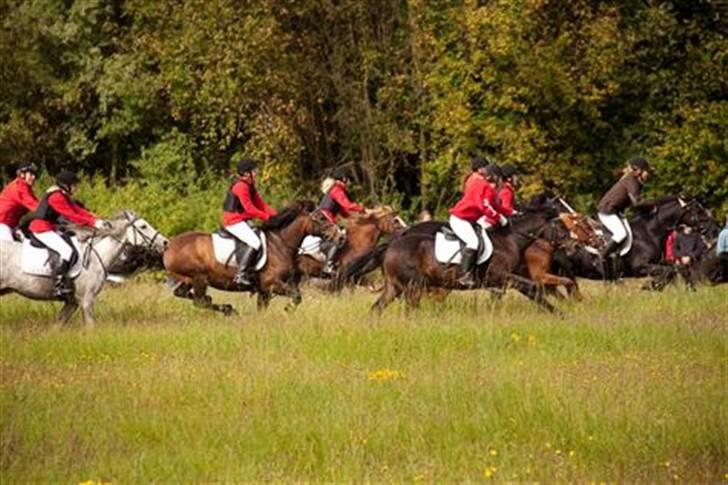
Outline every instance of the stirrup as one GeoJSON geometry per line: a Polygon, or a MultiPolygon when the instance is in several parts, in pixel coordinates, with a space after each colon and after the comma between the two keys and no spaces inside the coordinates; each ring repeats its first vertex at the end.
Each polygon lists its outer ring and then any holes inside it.
{"type": "Polygon", "coordinates": [[[240,271],[236,273],[232,280],[234,284],[249,286],[252,286],[252,282],[248,273],[246,269],[245,271],[240,271]]]}

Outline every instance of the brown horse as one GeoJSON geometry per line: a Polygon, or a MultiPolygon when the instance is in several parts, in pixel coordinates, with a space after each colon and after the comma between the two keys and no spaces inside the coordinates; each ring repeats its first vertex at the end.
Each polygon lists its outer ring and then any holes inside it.
{"type": "MultiPolygon", "coordinates": [[[[445,223],[432,221],[416,225],[401,236],[382,246],[381,254],[370,256],[372,260],[380,259],[385,281],[384,290],[371,309],[379,313],[395,299],[403,296],[409,309],[417,307],[423,292],[436,288],[450,289],[462,289],[457,282],[459,276],[454,265],[444,265],[436,261],[434,254],[435,234],[445,223]]],[[[517,218],[513,228],[493,228],[490,235],[493,246],[493,254],[487,262],[477,267],[475,272],[479,288],[503,288],[511,286],[538,304],[540,308],[553,312],[557,311],[544,297],[537,284],[529,279],[516,274],[521,262],[521,257],[526,245],[534,240],[531,236],[517,237],[517,232],[525,235],[538,234],[557,213],[550,207],[545,206],[517,218]]]]}
{"type": "Polygon", "coordinates": [[[555,251],[559,248],[568,254],[575,249],[576,245],[585,244],[598,247],[601,240],[586,215],[575,213],[561,213],[558,218],[553,220],[543,229],[538,238],[527,247],[524,253],[524,267],[521,272],[538,284],[550,294],[560,297],[563,297],[556,287],[565,286],[568,296],[581,300],[578,284],[574,278],[558,276],[549,272],[555,251]]]}
{"type": "MultiPolygon", "coordinates": [[[[368,211],[361,215],[354,215],[347,220],[345,235],[346,239],[336,256],[339,272],[343,270],[354,260],[364,255],[374,248],[381,236],[391,234],[407,226],[391,207],[383,206],[368,211]]],[[[324,277],[322,270],[324,263],[307,254],[300,254],[297,259],[297,265],[302,274],[307,277],[324,277]]]]}
{"type": "Polygon", "coordinates": [[[201,232],[187,232],[171,238],[168,248],[164,254],[164,267],[172,277],[180,282],[174,293],[177,297],[193,299],[196,306],[222,312],[227,315],[233,312],[233,306],[213,304],[210,296],[206,294],[207,286],[226,291],[246,291],[257,294],[258,309],[266,308],[273,294],[289,296],[294,306],[300,304],[302,298],[298,285],[299,277],[295,262],[295,258],[301,242],[306,235],[321,235],[327,237],[336,237],[335,228],[319,211],[313,211],[315,205],[309,201],[301,201],[293,204],[278,215],[265,222],[261,227],[266,236],[267,261],[264,267],[256,275],[256,284],[252,287],[246,287],[232,283],[237,267],[223,265],[216,260],[214,253],[211,234],[201,232]]]}

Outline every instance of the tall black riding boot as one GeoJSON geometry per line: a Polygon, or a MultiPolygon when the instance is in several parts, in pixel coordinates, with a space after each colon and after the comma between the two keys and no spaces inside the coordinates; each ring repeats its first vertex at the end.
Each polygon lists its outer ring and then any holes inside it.
{"type": "Polygon", "coordinates": [[[70,268],[70,263],[59,258],[58,261],[53,269],[53,277],[55,278],[54,287],[54,296],[58,298],[66,298],[72,294],[73,290],[71,286],[71,281],[67,274],[70,268]]]}
{"type": "Polygon", "coordinates": [[[325,249],[326,260],[322,268],[322,272],[326,274],[333,274],[335,270],[335,258],[339,248],[338,244],[332,241],[326,241],[325,243],[330,247],[325,249]]]}
{"type": "Polygon", "coordinates": [[[604,247],[600,252],[600,258],[605,261],[607,257],[609,257],[619,246],[621,244],[613,240],[610,240],[604,247]]]}
{"type": "Polygon", "coordinates": [[[477,250],[467,248],[463,248],[461,257],[461,261],[459,269],[460,276],[458,283],[464,287],[471,288],[475,286],[476,282],[473,276],[472,271],[477,254],[477,250]]]}
{"type": "Polygon", "coordinates": [[[238,270],[233,280],[234,283],[252,287],[252,282],[250,279],[248,272],[248,268],[256,252],[256,250],[250,246],[246,245],[241,245],[237,250],[236,257],[238,264],[238,270]]]}

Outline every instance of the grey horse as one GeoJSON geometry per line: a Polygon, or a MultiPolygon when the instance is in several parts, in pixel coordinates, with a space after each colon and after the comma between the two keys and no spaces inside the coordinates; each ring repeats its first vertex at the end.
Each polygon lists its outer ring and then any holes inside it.
{"type": "MultiPolygon", "coordinates": [[[[125,246],[141,247],[162,253],[168,244],[168,240],[146,221],[130,211],[124,210],[121,214],[110,220],[112,229],[101,231],[73,226],[73,230],[84,245],[81,250],[82,266],[80,273],[74,280],[74,292],[62,308],[58,316],[59,322],[66,323],[80,305],[82,309],[85,324],[92,327],[95,323],[93,308],[94,300],[103,287],[107,274],[107,269],[121,253],[125,246]]],[[[21,268],[22,243],[0,241],[0,296],[14,292],[35,300],[58,300],[53,294],[54,281],[51,277],[25,274],[21,268]]]]}

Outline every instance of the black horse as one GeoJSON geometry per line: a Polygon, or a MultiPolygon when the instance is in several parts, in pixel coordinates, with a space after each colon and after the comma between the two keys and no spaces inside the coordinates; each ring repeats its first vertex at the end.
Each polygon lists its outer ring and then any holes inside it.
{"type": "Polygon", "coordinates": [[[696,227],[702,227],[709,223],[713,224],[710,214],[697,200],[686,201],[676,196],[667,196],[643,205],[642,209],[638,210],[629,221],[633,234],[633,242],[630,251],[622,257],[617,257],[609,264],[602,265],[598,256],[581,247],[568,255],[558,250],[554,258],[554,272],[571,277],[577,276],[592,279],[606,279],[611,280],[626,277],[645,277],[662,270],[665,241],[672,230],[682,223],[696,227]],[[602,267],[607,267],[607,271],[602,267]]]}
{"type": "MultiPolygon", "coordinates": [[[[365,269],[372,270],[381,264],[385,279],[385,287],[372,309],[379,312],[395,299],[403,295],[409,307],[417,307],[423,290],[430,288],[462,289],[457,282],[457,268],[453,265],[444,265],[436,261],[434,255],[435,234],[447,223],[431,221],[416,225],[402,232],[399,236],[380,246],[370,253],[368,258],[355,262],[356,266],[347,276],[354,277],[353,271],[365,269]]],[[[511,226],[492,228],[489,233],[494,248],[492,256],[474,271],[479,288],[501,288],[511,286],[535,302],[543,309],[553,312],[555,308],[545,299],[537,284],[527,278],[516,274],[525,248],[539,236],[543,228],[559,213],[559,209],[552,203],[528,206],[522,215],[514,217],[511,226]]]]}

